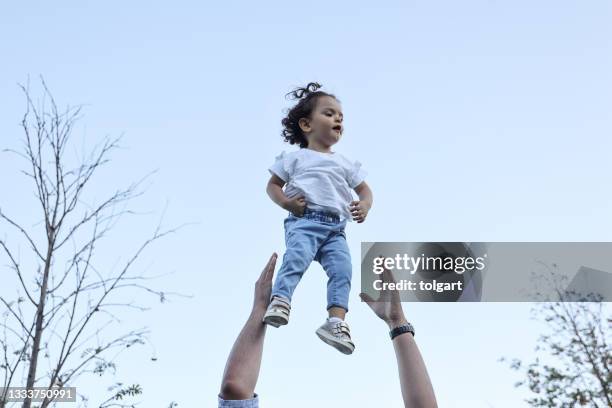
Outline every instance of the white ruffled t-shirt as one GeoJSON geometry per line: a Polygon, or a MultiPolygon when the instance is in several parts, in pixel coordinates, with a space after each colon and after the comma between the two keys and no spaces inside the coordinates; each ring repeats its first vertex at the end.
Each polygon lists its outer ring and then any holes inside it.
{"type": "Polygon", "coordinates": [[[362,182],[367,174],[361,167],[361,163],[357,161],[351,161],[339,153],[321,153],[304,147],[299,150],[287,153],[283,151],[269,169],[270,173],[276,175],[287,183],[284,187],[285,194],[289,199],[299,194],[304,195],[308,209],[327,211],[338,214],[342,220],[346,219],[351,220],[351,214],[349,208],[350,203],[354,198],[352,190],[362,182]]]}

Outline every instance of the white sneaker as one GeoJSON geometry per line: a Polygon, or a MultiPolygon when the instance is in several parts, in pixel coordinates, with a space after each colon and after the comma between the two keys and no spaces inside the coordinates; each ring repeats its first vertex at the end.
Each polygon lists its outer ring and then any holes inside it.
{"type": "Polygon", "coordinates": [[[350,330],[348,325],[345,321],[331,322],[327,319],[323,325],[316,330],[316,333],[321,340],[345,354],[350,354],[355,350],[355,346],[350,337],[350,330]]]}
{"type": "Polygon", "coordinates": [[[270,303],[263,318],[263,322],[276,328],[282,325],[288,324],[291,305],[286,299],[277,297],[275,296],[270,303]]]}

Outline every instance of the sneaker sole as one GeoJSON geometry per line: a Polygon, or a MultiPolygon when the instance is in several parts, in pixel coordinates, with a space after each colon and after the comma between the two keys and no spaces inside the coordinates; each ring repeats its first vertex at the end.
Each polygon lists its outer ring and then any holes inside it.
{"type": "Polygon", "coordinates": [[[272,315],[268,315],[264,316],[263,321],[265,323],[276,328],[280,327],[280,326],[288,324],[288,320],[282,316],[271,314],[272,315]]]}
{"type": "Polygon", "coordinates": [[[333,336],[329,334],[325,331],[319,328],[316,332],[317,336],[324,342],[329,345],[333,347],[344,354],[349,355],[354,351],[355,347],[337,341],[333,336]]]}

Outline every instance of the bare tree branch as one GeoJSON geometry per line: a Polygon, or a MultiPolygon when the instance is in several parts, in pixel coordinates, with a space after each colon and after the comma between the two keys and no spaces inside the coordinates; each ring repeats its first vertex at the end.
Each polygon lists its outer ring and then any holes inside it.
{"type": "Polygon", "coordinates": [[[44,258],[33,241],[29,235],[24,229],[11,219],[4,214],[0,208],[0,217],[19,230],[26,238],[30,244],[32,249],[39,258],[40,260],[44,261],[44,258]]]}
{"type": "Polygon", "coordinates": [[[0,240],[0,245],[3,249],[11,261],[13,266],[13,268],[17,275],[24,291],[29,299],[36,308],[37,304],[30,294],[28,289],[23,279],[21,270],[17,261],[8,248],[3,240],[0,240]]]}
{"type": "MultiPolygon", "coordinates": [[[[150,308],[134,301],[130,293],[143,293],[156,296],[162,303],[170,296],[184,296],[174,291],[152,289],[146,283],[162,275],[149,277],[134,271],[136,262],[151,244],[185,226],[162,230],[162,217],[151,236],[139,245],[118,271],[97,267],[96,249],[124,215],[135,214],[125,206],[144,193],[143,184],[155,171],[123,188],[119,188],[96,204],[88,203],[84,197],[93,187],[98,170],[110,162],[110,154],[119,147],[121,137],[104,139],[87,154],[82,155],[75,164],[68,165],[66,154],[75,126],[82,116],[82,106],[59,108],[45,81],[41,78],[43,90],[42,102],[37,103],[31,97],[29,86],[20,85],[26,100],[25,113],[20,123],[24,134],[22,150],[4,149],[27,162],[27,169],[21,171],[31,182],[42,212],[36,216],[36,228],[25,228],[0,210],[0,221],[8,224],[28,242],[39,268],[26,268],[11,251],[7,239],[0,240],[0,255],[8,257],[9,265],[20,283],[16,303],[0,296],[0,304],[5,309],[4,320],[0,325],[3,336],[0,340],[0,366],[4,371],[3,385],[9,386],[21,372],[27,389],[44,382],[48,387],[64,387],[84,373],[100,374],[114,368],[114,359],[130,346],[144,343],[146,331],[139,329],[117,336],[114,331],[118,318],[114,310],[146,311],[150,308]],[[48,372],[39,369],[39,361],[43,357],[48,363],[48,372]]],[[[140,389],[135,385],[130,387],[116,387],[113,398],[101,403],[103,407],[121,406],[114,397],[137,395],[140,389]]],[[[0,395],[0,407],[6,407],[7,394],[0,395]]],[[[32,408],[32,400],[26,399],[21,408],[32,408]]],[[[45,400],[40,407],[45,408],[54,401],[45,400]]]]}

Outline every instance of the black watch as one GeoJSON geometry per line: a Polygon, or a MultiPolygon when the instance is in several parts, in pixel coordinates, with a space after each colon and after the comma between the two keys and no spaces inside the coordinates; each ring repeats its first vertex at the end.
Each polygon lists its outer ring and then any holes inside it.
{"type": "Polygon", "coordinates": [[[392,329],[389,333],[391,340],[392,340],[399,335],[410,332],[414,338],[415,332],[415,331],[413,327],[408,321],[405,325],[399,326],[392,329]]]}

